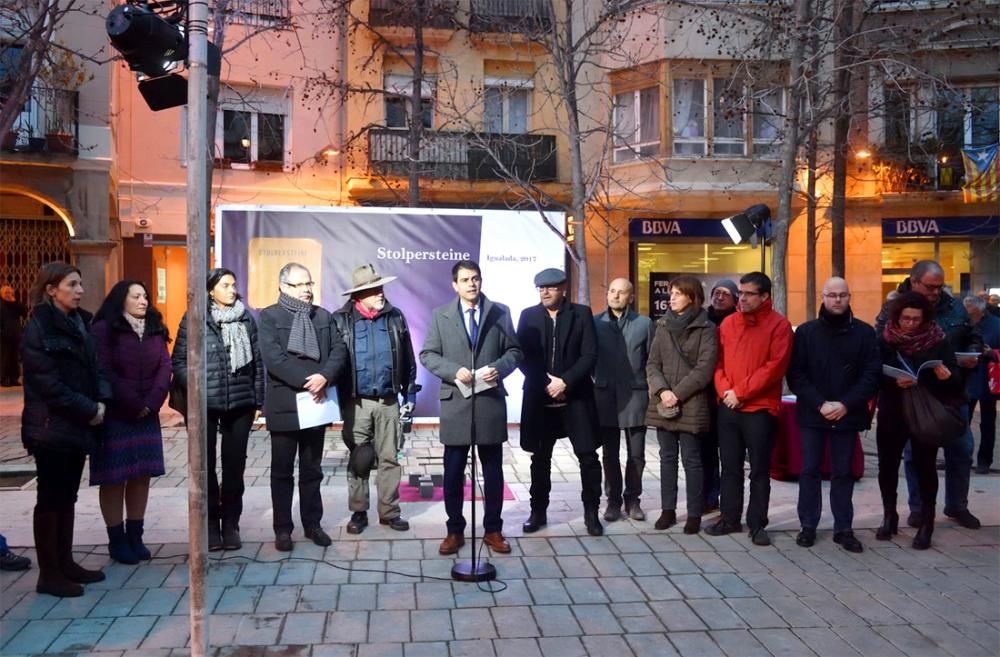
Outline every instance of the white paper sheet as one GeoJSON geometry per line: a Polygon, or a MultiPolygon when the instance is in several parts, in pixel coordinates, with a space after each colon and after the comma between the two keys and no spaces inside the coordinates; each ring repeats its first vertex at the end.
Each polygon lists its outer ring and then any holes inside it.
{"type": "MultiPolygon", "coordinates": [[[[490,366],[485,366],[475,371],[474,384],[476,393],[480,393],[492,388],[497,387],[498,381],[486,382],[483,378],[490,366]]],[[[457,379],[453,381],[464,398],[468,398],[472,396],[473,387],[465,384],[457,379]]]]}
{"type": "Polygon", "coordinates": [[[342,420],[335,386],[327,388],[327,397],[321,402],[314,401],[311,392],[300,392],[296,396],[297,411],[300,429],[325,425],[342,420]]]}

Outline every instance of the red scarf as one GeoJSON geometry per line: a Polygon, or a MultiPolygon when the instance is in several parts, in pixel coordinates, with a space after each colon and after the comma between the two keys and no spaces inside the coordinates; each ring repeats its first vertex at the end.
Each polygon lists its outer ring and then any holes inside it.
{"type": "Polygon", "coordinates": [[[896,323],[889,321],[883,331],[883,338],[885,342],[906,356],[911,356],[919,352],[927,351],[944,341],[946,337],[944,332],[939,325],[934,322],[925,323],[912,333],[905,333],[896,323]]]}
{"type": "Polygon", "coordinates": [[[356,300],[354,305],[355,309],[360,315],[366,319],[370,320],[374,320],[380,312],[377,310],[370,310],[364,306],[360,300],[356,300]]]}

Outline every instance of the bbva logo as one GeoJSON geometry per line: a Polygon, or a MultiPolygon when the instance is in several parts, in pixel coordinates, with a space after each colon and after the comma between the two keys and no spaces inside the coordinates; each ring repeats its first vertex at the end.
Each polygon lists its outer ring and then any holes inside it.
{"type": "Polygon", "coordinates": [[[682,235],[681,225],[676,221],[668,220],[642,220],[642,235],[667,235],[671,234],[682,235]]]}
{"type": "Polygon", "coordinates": [[[896,230],[897,234],[939,234],[940,230],[937,221],[933,219],[910,219],[906,220],[896,220],[896,230]]]}

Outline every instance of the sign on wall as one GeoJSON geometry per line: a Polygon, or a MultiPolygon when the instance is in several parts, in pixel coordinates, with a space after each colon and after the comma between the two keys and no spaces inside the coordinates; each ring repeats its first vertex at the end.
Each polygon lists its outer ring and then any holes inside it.
{"type": "Polygon", "coordinates": [[[1000,236],[1000,215],[981,216],[910,217],[892,218],[882,218],[883,238],[932,237],[995,237],[1000,236]]]}

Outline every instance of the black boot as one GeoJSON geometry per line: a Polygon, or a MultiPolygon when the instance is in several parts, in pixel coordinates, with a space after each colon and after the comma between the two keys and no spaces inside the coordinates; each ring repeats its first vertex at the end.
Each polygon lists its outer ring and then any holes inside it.
{"type": "Polygon", "coordinates": [[[142,538],[144,531],[144,519],[131,520],[127,519],[125,523],[126,536],[130,547],[135,556],[141,561],[152,559],[150,550],[144,544],[142,538]]]}
{"type": "Polygon", "coordinates": [[[599,536],[603,535],[604,531],[599,519],[599,510],[597,506],[587,506],[584,511],[584,518],[587,531],[590,536],[599,536]]]}
{"type": "Polygon", "coordinates": [[[129,544],[125,531],[124,522],[115,526],[107,527],[107,531],[109,539],[108,550],[111,557],[117,562],[130,565],[138,564],[139,560],[129,544]]]}
{"type": "Polygon", "coordinates": [[[547,515],[545,510],[540,511],[532,510],[527,520],[523,523],[522,530],[525,533],[532,533],[536,532],[547,524],[547,515]]]}
{"type": "Polygon", "coordinates": [[[60,567],[59,552],[59,535],[60,513],[51,511],[40,511],[36,508],[34,512],[33,527],[39,573],[36,588],[36,592],[60,597],[78,597],[83,595],[83,587],[67,578],[60,567]]]}
{"type": "Polygon", "coordinates": [[[876,539],[881,541],[890,540],[892,536],[898,534],[898,523],[899,519],[898,512],[894,509],[885,508],[883,519],[881,526],[876,530],[876,539]]]}
{"type": "Polygon", "coordinates": [[[927,550],[931,545],[931,539],[934,529],[934,520],[935,513],[933,508],[929,508],[923,510],[922,518],[922,522],[912,542],[912,547],[917,550],[927,550]]]}
{"type": "Polygon", "coordinates": [[[230,519],[223,519],[222,524],[222,539],[223,549],[228,550],[237,550],[241,549],[242,545],[239,529],[238,520],[230,519]]]}
{"type": "Polygon", "coordinates": [[[61,510],[58,541],[58,545],[61,568],[64,575],[71,581],[79,584],[96,583],[104,580],[106,575],[100,570],[91,570],[83,567],[75,562],[73,554],[73,546],[75,515],[75,506],[71,504],[61,510]]]}

